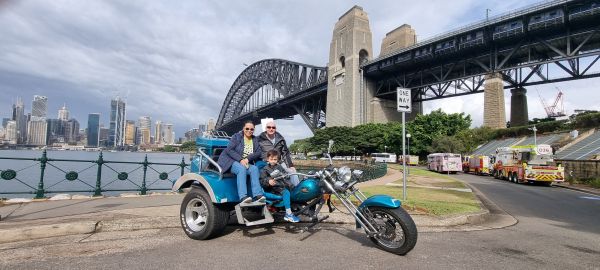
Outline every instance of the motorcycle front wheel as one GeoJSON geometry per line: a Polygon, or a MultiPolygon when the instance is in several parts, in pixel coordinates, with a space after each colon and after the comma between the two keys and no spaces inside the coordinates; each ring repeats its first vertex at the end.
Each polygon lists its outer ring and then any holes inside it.
{"type": "Polygon", "coordinates": [[[416,244],[418,234],[416,226],[413,220],[407,212],[401,207],[395,209],[375,207],[370,207],[368,208],[373,219],[374,224],[380,233],[370,238],[373,242],[386,251],[400,255],[404,255],[413,249],[416,244]]]}

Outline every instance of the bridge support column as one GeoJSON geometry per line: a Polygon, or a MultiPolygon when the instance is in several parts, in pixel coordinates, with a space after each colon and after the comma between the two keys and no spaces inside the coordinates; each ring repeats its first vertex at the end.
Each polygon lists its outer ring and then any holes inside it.
{"type": "Polygon", "coordinates": [[[511,127],[524,126],[528,124],[528,112],[527,99],[526,92],[527,92],[525,88],[520,87],[511,90],[511,104],[510,123],[511,127]]]}
{"type": "Polygon", "coordinates": [[[506,128],[506,121],[504,95],[504,91],[503,82],[501,78],[501,74],[496,73],[486,75],[484,89],[484,126],[492,128],[506,128]]]}
{"type": "Polygon", "coordinates": [[[349,126],[351,127],[364,124],[365,100],[367,96],[364,91],[366,82],[364,82],[360,70],[360,64],[372,58],[372,36],[369,25],[369,21],[366,11],[365,13],[361,7],[355,6],[341,16],[335,26],[330,47],[330,51],[328,69],[328,77],[326,116],[326,127],[339,126],[349,126]]]}

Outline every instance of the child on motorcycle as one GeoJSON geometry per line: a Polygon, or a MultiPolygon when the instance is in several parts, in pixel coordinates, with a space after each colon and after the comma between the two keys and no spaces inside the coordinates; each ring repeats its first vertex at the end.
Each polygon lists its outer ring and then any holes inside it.
{"type": "Polygon", "coordinates": [[[260,183],[266,193],[269,193],[282,196],[286,213],[283,219],[290,222],[300,222],[299,218],[292,213],[291,208],[291,195],[290,190],[293,189],[293,184],[290,182],[288,177],[276,180],[271,176],[271,173],[276,170],[280,170],[278,171],[284,173],[287,171],[282,166],[278,164],[280,154],[277,150],[273,149],[267,152],[267,160],[268,164],[261,170],[260,183]]]}

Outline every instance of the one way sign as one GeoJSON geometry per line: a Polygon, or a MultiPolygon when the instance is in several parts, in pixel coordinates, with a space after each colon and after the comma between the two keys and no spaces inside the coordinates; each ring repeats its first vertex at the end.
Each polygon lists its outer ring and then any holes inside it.
{"type": "Polygon", "coordinates": [[[409,112],[409,114],[412,110],[411,93],[410,89],[402,88],[398,87],[397,90],[397,111],[400,112],[409,112]]]}

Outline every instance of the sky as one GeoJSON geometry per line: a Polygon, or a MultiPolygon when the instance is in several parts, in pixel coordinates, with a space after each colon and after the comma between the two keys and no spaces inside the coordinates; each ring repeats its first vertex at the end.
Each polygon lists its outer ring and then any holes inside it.
{"type": "MultiPolygon", "coordinates": [[[[268,58],[279,58],[317,66],[326,67],[333,28],[338,18],[354,5],[359,5],[368,13],[373,39],[374,54],[378,56],[381,42],[386,33],[405,23],[415,29],[419,41],[485,18],[487,8],[492,16],[529,5],[538,1],[509,0],[411,1],[400,0],[378,1],[325,1],[317,0],[295,1],[259,0],[249,1],[204,1],[198,0],[154,1],[132,0],[125,1],[27,0],[0,0],[0,117],[10,117],[12,105],[18,96],[24,100],[26,111],[30,111],[33,95],[48,96],[48,117],[56,118],[58,110],[64,103],[83,128],[87,126],[87,113],[101,113],[101,122],[107,126],[111,99],[118,95],[127,100],[127,119],[136,120],[141,116],[152,116],[152,122],[174,123],[177,138],[182,137],[184,132],[212,118],[216,120],[225,97],[234,81],[247,65],[268,58]]],[[[597,86],[599,78],[532,87],[528,89],[529,117],[546,117],[537,92],[549,102],[556,96],[558,86],[565,95],[564,107],[570,114],[575,109],[599,109],[597,86]]],[[[464,112],[471,115],[474,128],[483,124],[483,93],[460,97],[424,102],[425,113],[440,108],[447,113],[464,112]]],[[[298,116],[293,120],[278,120],[278,129],[289,141],[312,136],[311,132],[298,116]]],[[[510,111],[510,91],[505,91],[507,119],[510,111]]]]}

